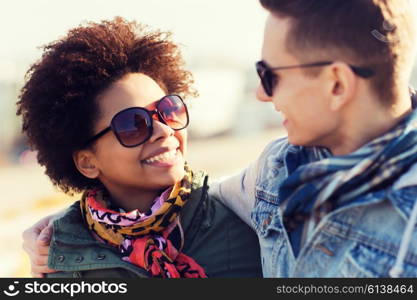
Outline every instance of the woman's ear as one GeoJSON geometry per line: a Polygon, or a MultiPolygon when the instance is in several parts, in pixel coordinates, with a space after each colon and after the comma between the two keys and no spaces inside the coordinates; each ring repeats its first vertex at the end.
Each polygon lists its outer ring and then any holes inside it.
{"type": "Polygon", "coordinates": [[[90,150],[78,150],[80,151],[75,151],[73,154],[73,160],[79,172],[81,173],[88,178],[92,179],[96,179],[99,175],[99,170],[95,162],[95,160],[94,153],[90,150]]]}

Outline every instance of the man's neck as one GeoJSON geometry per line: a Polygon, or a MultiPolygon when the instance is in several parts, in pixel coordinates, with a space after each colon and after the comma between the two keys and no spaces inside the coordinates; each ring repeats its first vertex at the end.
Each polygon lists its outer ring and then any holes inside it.
{"type": "Polygon", "coordinates": [[[380,99],[361,99],[352,105],[346,113],[343,124],[339,128],[337,138],[332,141],[328,147],[334,155],[342,156],[353,152],[369,142],[391,130],[404,117],[412,111],[409,92],[400,94],[396,99],[391,107],[385,107],[377,102],[380,99]]]}

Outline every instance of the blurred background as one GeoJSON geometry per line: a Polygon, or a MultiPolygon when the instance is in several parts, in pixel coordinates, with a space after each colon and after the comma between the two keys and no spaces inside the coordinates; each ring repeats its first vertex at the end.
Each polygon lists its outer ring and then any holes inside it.
{"type": "MultiPolygon", "coordinates": [[[[16,0],[3,4],[0,14],[0,127],[0,186],[4,208],[0,213],[0,277],[30,277],[29,261],[21,248],[21,232],[43,216],[62,209],[78,199],[61,193],[53,187],[36,161],[36,153],[29,150],[20,131],[21,121],[16,116],[16,103],[26,70],[41,56],[41,46],[61,37],[70,29],[85,21],[98,21],[118,16],[148,24],[153,28],[172,31],[174,41],[180,44],[189,70],[193,72],[199,97],[190,101],[191,124],[189,128],[189,149],[188,160],[193,169],[203,169],[208,171],[213,179],[236,172],[256,158],[268,142],[285,134],[281,126],[280,118],[271,105],[257,102],[254,94],[258,81],[253,63],[259,59],[266,13],[255,0],[214,0],[208,1],[196,0],[154,1],[136,0],[102,1],[92,0],[54,1],[50,0],[16,0]]],[[[417,75],[415,71],[412,84],[417,85],[417,75]]]]}

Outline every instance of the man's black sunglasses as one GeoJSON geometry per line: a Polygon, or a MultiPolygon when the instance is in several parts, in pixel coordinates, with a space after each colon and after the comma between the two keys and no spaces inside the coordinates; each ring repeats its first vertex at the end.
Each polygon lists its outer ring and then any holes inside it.
{"type": "MultiPolygon", "coordinates": [[[[319,67],[329,65],[335,63],[332,61],[327,61],[312,63],[297,65],[286,66],[276,67],[269,67],[263,60],[256,62],[256,69],[261,81],[262,86],[266,94],[271,97],[273,95],[273,91],[278,82],[276,74],[272,71],[300,68],[319,67]]],[[[349,65],[349,66],[355,74],[363,78],[368,78],[374,76],[374,71],[370,69],[362,67],[352,66],[354,65],[349,65]]]]}
{"type": "Polygon", "coordinates": [[[153,119],[155,119],[175,130],[181,130],[187,127],[189,123],[189,117],[186,105],[179,95],[167,95],[160,99],[156,105],[156,109],[151,111],[143,107],[131,107],[123,110],[114,115],[109,126],[99,132],[84,143],[84,148],[111,130],[113,131],[120,144],[126,147],[136,147],[146,142],[153,135],[153,119]]]}

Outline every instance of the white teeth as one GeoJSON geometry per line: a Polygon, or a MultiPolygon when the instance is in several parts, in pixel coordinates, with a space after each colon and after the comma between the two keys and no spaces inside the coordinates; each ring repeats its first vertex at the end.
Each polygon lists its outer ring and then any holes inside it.
{"type": "Polygon", "coordinates": [[[163,153],[159,155],[154,156],[149,158],[144,161],[145,163],[149,163],[167,161],[172,160],[177,154],[177,150],[172,150],[163,153]]]}

